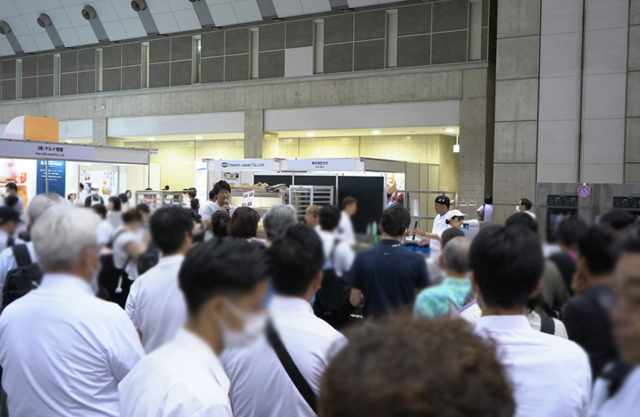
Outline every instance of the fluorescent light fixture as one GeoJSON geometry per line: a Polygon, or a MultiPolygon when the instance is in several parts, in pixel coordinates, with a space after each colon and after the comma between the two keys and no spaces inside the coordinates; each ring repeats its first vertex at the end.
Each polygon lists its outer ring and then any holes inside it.
{"type": "Polygon", "coordinates": [[[148,138],[149,141],[153,141],[156,139],[154,138],[148,138]]]}
{"type": "Polygon", "coordinates": [[[196,135],[195,139],[199,140],[204,138],[200,136],[197,136],[196,135]]]}
{"type": "Polygon", "coordinates": [[[310,137],[314,136],[314,133],[310,132],[306,134],[306,135],[310,137]]]}
{"type": "Polygon", "coordinates": [[[449,133],[455,133],[455,129],[446,129],[445,131],[449,133]]]}
{"type": "Polygon", "coordinates": [[[373,131],[372,134],[374,135],[378,135],[382,132],[375,130],[377,131],[373,131]]]}
{"type": "Polygon", "coordinates": [[[72,140],[65,140],[66,143],[72,143],[72,140]]]}
{"type": "Polygon", "coordinates": [[[457,144],[453,146],[453,152],[455,153],[459,153],[460,151],[460,145],[457,144]]]}

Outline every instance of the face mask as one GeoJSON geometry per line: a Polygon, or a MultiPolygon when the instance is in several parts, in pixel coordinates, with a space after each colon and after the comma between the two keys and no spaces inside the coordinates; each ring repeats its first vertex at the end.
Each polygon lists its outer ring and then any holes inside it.
{"type": "Polygon", "coordinates": [[[516,212],[519,213],[520,212],[520,208],[517,204],[516,208],[516,212]]]}
{"type": "Polygon", "coordinates": [[[96,196],[98,193],[98,191],[96,190],[92,190],[91,193],[92,195],[96,196]]]}
{"type": "Polygon", "coordinates": [[[231,302],[225,299],[225,303],[232,313],[243,322],[244,326],[242,331],[236,331],[229,329],[224,322],[220,322],[223,332],[223,341],[225,349],[237,349],[244,348],[254,343],[263,334],[266,327],[267,319],[266,313],[252,314],[244,314],[237,309],[231,302]]]}
{"type": "Polygon", "coordinates": [[[131,198],[131,194],[129,193],[126,194],[126,195],[129,200],[131,198]]]}

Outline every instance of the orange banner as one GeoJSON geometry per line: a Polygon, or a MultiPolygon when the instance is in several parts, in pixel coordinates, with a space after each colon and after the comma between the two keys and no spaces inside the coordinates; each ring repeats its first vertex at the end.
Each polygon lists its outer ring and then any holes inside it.
{"type": "Polygon", "coordinates": [[[33,141],[55,142],[59,142],[59,119],[25,116],[25,139],[29,139],[33,141]]]}

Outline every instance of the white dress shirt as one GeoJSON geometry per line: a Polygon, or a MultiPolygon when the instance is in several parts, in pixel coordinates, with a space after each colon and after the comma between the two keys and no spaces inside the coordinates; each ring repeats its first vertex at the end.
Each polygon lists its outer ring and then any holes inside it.
{"type": "MultiPolygon", "coordinates": [[[[17,264],[12,248],[7,248],[0,253],[0,293],[1,293],[5,283],[6,277],[9,271],[13,269],[17,268],[17,264]]],[[[26,245],[31,257],[32,262],[36,262],[37,260],[33,244],[33,242],[27,242],[26,245]]]]}
{"type": "MultiPolygon", "coordinates": [[[[262,337],[254,344],[246,349],[225,351],[221,357],[223,365],[231,381],[230,395],[235,417],[312,417],[316,416],[294,385],[266,338],[262,337]]],[[[314,315],[311,305],[301,298],[275,295],[269,307],[269,314],[287,350],[306,381],[315,393],[319,394],[320,380],[331,359],[346,343],[345,337],[325,322],[314,315]]]]}
{"type": "Polygon", "coordinates": [[[355,255],[351,247],[346,242],[338,240],[336,245],[336,240],[337,238],[335,234],[331,232],[320,230],[318,233],[323,244],[325,259],[327,262],[331,262],[330,255],[335,245],[335,250],[333,253],[333,267],[338,277],[344,277],[351,267],[355,258],[355,255]]]}
{"type": "Polygon", "coordinates": [[[157,265],[134,281],[131,287],[125,309],[134,325],[142,334],[142,343],[146,352],[150,353],[173,339],[186,320],[187,312],[186,303],[178,282],[178,274],[184,258],[181,254],[162,258],[157,265]]]}
{"type": "Polygon", "coordinates": [[[141,360],[138,364],[119,385],[120,399],[120,417],[233,417],[228,395],[229,381],[217,357],[209,345],[199,337],[188,330],[180,329],[175,339],[141,360]]]}
{"type": "Polygon", "coordinates": [[[339,225],[338,230],[336,234],[340,239],[346,243],[351,246],[356,246],[356,241],[355,234],[352,223],[351,218],[348,214],[343,211],[341,213],[341,219],[339,225]]]}
{"type": "Polygon", "coordinates": [[[591,392],[591,372],[588,358],[585,352],[575,343],[561,338],[534,331],[523,314],[518,316],[488,316],[480,318],[475,329],[475,333],[496,343],[498,350],[498,358],[504,366],[514,388],[514,397],[516,404],[516,417],[583,417],[588,415],[591,392]]]}
{"type": "Polygon", "coordinates": [[[611,398],[608,398],[609,381],[601,379],[597,380],[594,387],[591,409],[589,417],[617,417],[636,416],[640,415],[640,397],[639,393],[640,381],[640,367],[636,366],[632,372],[628,375],[619,391],[611,398]]]}
{"type": "Polygon", "coordinates": [[[2,385],[7,393],[9,414],[13,417],[41,416],[114,417],[119,416],[118,384],[142,357],[144,353],[137,334],[126,314],[118,305],[98,299],[93,294],[88,283],[77,277],[65,274],[46,274],[40,287],[9,305],[0,316],[0,364],[3,368],[2,385]]]}
{"type": "Polygon", "coordinates": [[[536,217],[535,213],[534,213],[529,210],[525,211],[525,213],[529,215],[534,219],[536,219],[536,217]]]}
{"type": "Polygon", "coordinates": [[[109,243],[114,229],[110,221],[104,218],[99,224],[97,230],[97,235],[98,245],[105,246],[109,243]]]}

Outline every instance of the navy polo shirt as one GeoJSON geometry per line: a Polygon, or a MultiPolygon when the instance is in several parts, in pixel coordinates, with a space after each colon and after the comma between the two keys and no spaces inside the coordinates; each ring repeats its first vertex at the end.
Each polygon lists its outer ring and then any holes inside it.
{"type": "Polygon", "coordinates": [[[376,317],[384,315],[395,309],[405,307],[411,307],[416,299],[416,291],[427,287],[429,282],[425,259],[421,254],[405,250],[397,240],[385,240],[381,241],[379,245],[359,253],[354,261],[347,280],[352,287],[361,290],[364,296],[365,302],[363,313],[365,317],[376,317]]]}

